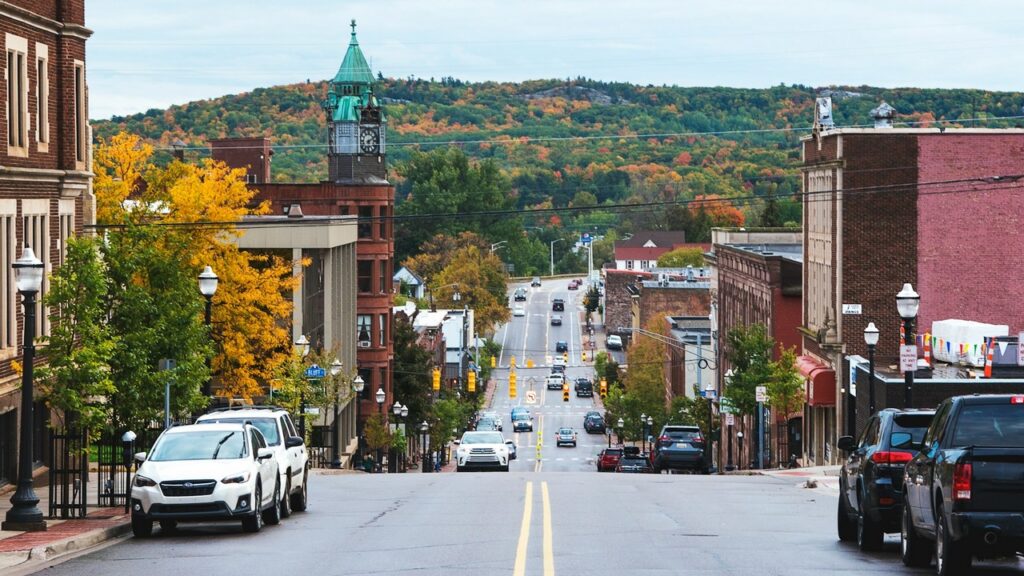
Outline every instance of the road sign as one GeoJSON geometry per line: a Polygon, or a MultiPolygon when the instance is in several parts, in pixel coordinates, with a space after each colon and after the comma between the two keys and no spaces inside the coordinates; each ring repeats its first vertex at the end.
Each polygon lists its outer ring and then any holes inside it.
{"type": "Polygon", "coordinates": [[[717,398],[717,391],[713,389],[709,389],[707,390],[703,390],[701,393],[704,398],[713,400],[717,398]]]}
{"type": "Polygon", "coordinates": [[[320,413],[320,408],[318,407],[307,407],[305,408],[305,412],[306,414],[315,415],[319,415],[320,413]]]}
{"type": "Polygon", "coordinates": [[[733,426],[735,423],[735,418],[733,414],[729,413],[726,416],[726,425],[729,426],[733,426]]]}
{"type": "Polygon", "coordinates": [[[766,386],[756,386],[755,391],[756,401],[762,403],[768,401],[767,390],[766,386]]]}
{"type": "Polygon", "coordinates": [[[536,402],[536,392],[532,390],[528,390],[526,393],[526,401],[528,404],[532,404],[536,402]]]}
{"type": "Polygon", "coordinates": [[[721,396],[719,403],[720,407],[720,411],[724,413],[731,414],[737,412],[736,408],[733,406],[730,398],[726,396],[721,396]]]}
{"type": "Polygon", "coordinates": [[[321,368],[319,365],[313,364],[306,369],[305,373],[305,377],[311,379],[320,379],[325,377],[326,373],[325,369],[321,368]]]}
{"type": "Polygon", "coordinates": [[[590,234],[586,232],[582,234],[581,239],[581,243],[585,245],[590,243],[592,242],[592,238],[590,234]]]}
{"type": "Polygon", "coordinates": [[[917,363],[917,349],[916,345],[900,345],[900,372],[912,372],[916,371],[917,363]]]}

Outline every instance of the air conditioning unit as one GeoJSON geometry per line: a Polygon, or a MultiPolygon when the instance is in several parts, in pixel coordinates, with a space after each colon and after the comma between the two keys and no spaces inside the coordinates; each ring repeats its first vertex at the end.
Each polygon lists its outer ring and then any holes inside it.
{"type": "Polygon", "coordinates": [[[357,346],[360,348],[367,348],[371,347],[371,342],[368,340],[361,340],[357,342],[357,346]]]}

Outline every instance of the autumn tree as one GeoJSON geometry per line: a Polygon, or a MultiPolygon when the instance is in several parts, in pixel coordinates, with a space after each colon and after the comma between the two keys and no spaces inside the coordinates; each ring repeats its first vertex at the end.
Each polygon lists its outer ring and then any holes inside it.
{"type": "Polygon", "coordinates": [[[498,323],[508,321],[510,314],[507,304],[507,298],[505,278],[501,262],[496,255],[473,245],[455,251],[448,264],[431,283],[434,287],[440,287],[434,297],[438,298],[439,294],[454,307],[464,306],[474,310],[477,333],[490,333],[498,323]],[[456,289],[461,297],[457,302],[452,299],[456,289]]]}

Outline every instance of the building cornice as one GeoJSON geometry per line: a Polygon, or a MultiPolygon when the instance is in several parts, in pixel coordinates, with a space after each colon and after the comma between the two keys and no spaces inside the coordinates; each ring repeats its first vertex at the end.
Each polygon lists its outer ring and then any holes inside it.
{"type": "Polygon", "coordinates": [[[92,30],[78,24],[67,24],[40,15],[5,1],[0,1],[0,17],[6,17],[37,29],[55,34],[74,37],[86,40],[93,34],[92,30]]]}
{"type": "Polygon", "coordinates": [[[28,168],[0,165],[0,180],[9,181],[26,181],[48,183],[79,182],[86,184],[93,179],[93,174],[87,171],[28,168]]]}

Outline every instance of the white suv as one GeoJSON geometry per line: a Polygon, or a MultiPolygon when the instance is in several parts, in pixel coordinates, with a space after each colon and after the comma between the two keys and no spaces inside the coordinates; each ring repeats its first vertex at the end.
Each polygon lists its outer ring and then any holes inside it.
{"type": "Polygon", "coordinates": [[[215,410],[198,418],[196,423],[250,423],[261,431],[269,447],[273,450],[277,461],[281,477],[281,509],[282,517],[288,517],[292,511],[303,511],[307,509],[308,454],[303,440],[299,435],[287,411],[283,408],[271,406],[244,406],[215,410]]]}
{"type": "Polygon", "coordinates": [[[174,530],[179,522],[241,520],[244,531],[257,533],[265,523],[276,524],[280,522],[280,496],[281,488],[277,462],[259,430],[250,424],[229,423],[225,424],[187,425],[171,428],[161,434],[149,453],[141,452],[134,459],[142,461],[131,483],[131,527],[135,537],[147,537],[151,534],[154,521],[159,521],[162,529],[168,531],[174,530]]]}
{"type": "Polygon", "coordinates": [[[474,468],[498,468],[503,471],[509,471],[510,452],[502,433],[495,431],[466,431],[460,441],[456,441],[457,447],[456,451],[457,471],[462,472],[474,468]]]}

